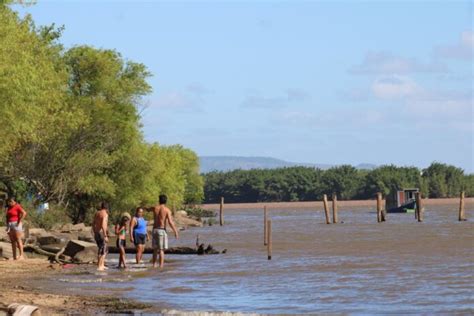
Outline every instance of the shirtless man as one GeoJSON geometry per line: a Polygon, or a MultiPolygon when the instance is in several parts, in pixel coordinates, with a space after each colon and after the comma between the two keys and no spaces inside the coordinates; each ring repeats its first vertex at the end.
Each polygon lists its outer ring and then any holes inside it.
{"type": "Polygon", "coordinates": [[[173,221],[172,214],[168,207],[166,207],[167,197],[166,195],[159,195],[159,205],[151,208],[154,214],[154,222],[152,235],[153,255],[153,267],[157,268],[157,253],[159,250],[159,264],[160,268],[164,268],[164,250],[168,248],[168,238],[166,228],[168,223],[175,235],[176,239],[179,238],[177,229],[173,221]]]}
{"type": "Polygon", "coordinates": [[[108,251],[107,247],[108,239],[108,207],[107,203],[103,202],[100,209],[95,214],[93,222],[93,226],[94,238],[97,244],[98,248],[98,260],[97,264],[98,266],[97,270],[100,271],[106,270],[105,263],[105,258],[108,251]]]}

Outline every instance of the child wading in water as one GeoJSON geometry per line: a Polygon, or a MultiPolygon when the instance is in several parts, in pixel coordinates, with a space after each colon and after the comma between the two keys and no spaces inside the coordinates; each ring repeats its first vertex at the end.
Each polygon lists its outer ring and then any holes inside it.
{"type": "Polygon", "coordinates": [[[116,244],[117,248],[119,249],[120,255],[119,259],[118,268],[121,268],[123,264],[123,268],[126,269],[126,258],[125,249],[126,245],[127,227],[129,226],[129,222],[131,217],[128,213],[123,213],[120,222],[116,224],[115,229],[115,233],[117,237],[116,244]]]}

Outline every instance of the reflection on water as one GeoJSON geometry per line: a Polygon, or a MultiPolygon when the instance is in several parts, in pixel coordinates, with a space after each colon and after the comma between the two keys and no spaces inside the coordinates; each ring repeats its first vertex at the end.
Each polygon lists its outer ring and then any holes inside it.
{"type": "Polygon", "coordinates": [[[163,271],[150,269],[145,278],[126,279],[129,272],[109,272],[111,280],[121,274],[125,277],[119,286],[134,287],[126,294],[133,298],[181,310],[224,311],[270,313],[345,313],[358,314],[403,313],[474,313],[474,281],[473,222],[457,222],[456,207],[442,207],[426,209],[424,223],[417,223],[412,214],[388,214],[388,222],[377,224],[375,210],[359,209],[340,209],[339,216],[344,224],[326,225],[323,212],[306,209],[292,210],[270,210],[273,234],[273,260],[268,261],[263,243],[263,210],[226,211],[227,226],[221,227],[216,226],[185,231],[178,242],[171,240],[172,246],[182,245],[193,246],[198,232],[201,242],[211,243],[218,249],[228,248],[228,254],[215,256],[167,256],[171,260],[163,271]]]}

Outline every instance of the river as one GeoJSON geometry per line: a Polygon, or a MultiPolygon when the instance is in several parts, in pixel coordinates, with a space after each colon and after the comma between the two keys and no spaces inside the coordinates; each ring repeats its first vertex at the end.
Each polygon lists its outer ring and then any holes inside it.
{"type": "MultiPolygon", "coordinates": [[[[377,224],[375,210],[364,207],[340,208],[338,219],[344,223],[325,225],[324,212],[317,212],[311,209],[269,209],[269,217],[272,221],[273,251],[272,261],[267,260],[266,248],[263,244],[263,209],[228,210],[225,215],[226,225],[191,229],[182,232],[180,240],[175,241],[170,233],[170,246],[194,246],[197,233],[201,242],[210,243],[219,250],[227,249],[227,254],[200,256],[167,256],[168,261],[164,271],[146,269],[143,277],[133,277],[138,269],[122,272],[109,270],[101,286],[127,289],[125,296],[171,309],[186,311],[222,311],[273,314],[361,314],[470,314],[474,313],[474,225],[472,221],[458,223],[456,205],[426,207],[424,222],[416,222],[413,214],[388,214],[387,222],[377,224]]],[[[92,286],[97,275],[92,275],[91,283],[82,286],[92,286]]]]}

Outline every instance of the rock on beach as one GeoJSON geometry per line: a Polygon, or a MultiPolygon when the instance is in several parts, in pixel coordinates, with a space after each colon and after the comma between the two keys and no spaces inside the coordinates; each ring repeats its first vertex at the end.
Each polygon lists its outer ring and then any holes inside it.
{"type": "Polygon", "coordinates": [[[97,258],[97,253],[98,249],[96,244],[84,241],[78,240],[70,240],[67,245],[63,254],[72,258],[74,262],[83,263],[90,263],[94,262],[97,258]]]}
{"type": "Polygon", "coordinates": [[[4,242],[0,242],[0,257],[2,258],[9,259],[13,258],[12,248],[11,243],[4,242]]]}

